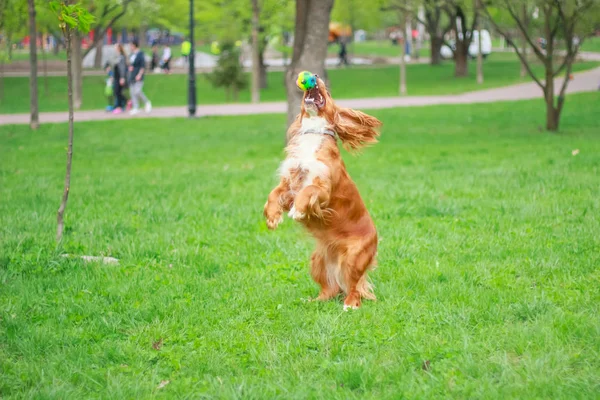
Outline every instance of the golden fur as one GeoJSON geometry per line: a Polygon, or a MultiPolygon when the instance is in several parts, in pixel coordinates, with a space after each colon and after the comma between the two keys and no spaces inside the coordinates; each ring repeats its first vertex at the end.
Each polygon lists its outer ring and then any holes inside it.
{"type": "Polygon", "coordinates": [[[362,112],[337,106],[330,96],[322,80],[318,79],[318,91],[326,103],[320,108],[306,102],[308,92],[304,97],[300,113],[288,130],[287,158],[282,165],[280,183],[270,194],[264,208],[264,213],[269,229],[275,229],[282,220],[283,212],[290,212],[290,216],[303,224],[316,239],[317,245],[311,259],[311,276],[322,287],[317,300],[326,300],[334,297],[343,291],[346,295],[343,309],[360,307],[361,298],[376,299],[367,277],[367,271],[374,266],[378,239],[374,224],[354,183],[347,172],[334,136],[302,130],[306,118],[326,125],[328,129],[334,132],[347,150],[358,150],[367,145],[376,143],[381,122],[377,119],[362,112]]]}

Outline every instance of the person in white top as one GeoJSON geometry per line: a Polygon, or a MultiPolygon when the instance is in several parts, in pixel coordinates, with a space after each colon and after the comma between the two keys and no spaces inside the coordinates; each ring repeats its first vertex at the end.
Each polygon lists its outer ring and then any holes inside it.
{"type": "Polygon", "coordinates": [[[169,45],[167,42],[164,47],[161,62],[162,60],[162,67],[165,73],[169,74],[171,73],[170,68],[171,54],[171,50],[169,45]]]}

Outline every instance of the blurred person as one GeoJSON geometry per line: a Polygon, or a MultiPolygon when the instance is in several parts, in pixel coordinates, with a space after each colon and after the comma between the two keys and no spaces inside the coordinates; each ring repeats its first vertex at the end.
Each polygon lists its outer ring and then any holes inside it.
{"type": "Polygon", "coordinates": [[[109,62],[107,62],[104,67],[106,74],[105,86],[104,93],[107,99],[108,104],[106,107],[106,112],[112,111],[114,107],[114,80],[113,71],[111,66],[109,62]]]}
{"type": "Polygon", "coordinates": [[[158,46],[157,46],[156,42],[153,42],[152,47],[152,52],[151,61],[150,72],[156,72],[156,71],[159,66],[158,46]]]}
{"type": "Polygon", "coordinates": [[[116,46],[118,57],[113,69],[113,76],[114,90],[116,101],[113,113],[118,114],[125,110],[127,103],[124,93],[127,87],[127,60],[123,44],[119,43],[116,46]]]}
{"type": "Polygon", "coordinates": [[[345,40],[344,38],[339,38],[339,46],[340,44],[339,56],[340,60],[339,61],[339,66],[343,65],[348,66],[349,64],[347,57],[347,49],[346,45],[345,40]]]}
{"type": "Polygon", "coordinates": [[[129,114],[134,115],[139,113],[139,106],[140,100],[144,102],[145,110],[147,113],[151,112],[152,107],[151,103],[143,92],[144,76],[146,64],[144,53],[139,47],[139,43],[137,39],[132,41],[131,46],[132,53],[130,57],[129,74],[129,84],[133,105],[133,107],[129,114]]]}
{"type": "Polygon", "coordinates": [[[181,47],[181,53],[185,63],[187,64],[189,61],[189,56],[191,52],[191,43],[187,38],[182,42],[181,47]]]}
{"type": "Polygon", "coordinates": [[[168,43],[164,45],[162,59],[161,58],[162,67],[164,71],[166,74],[170,74],[170,63],[172,55],[171,49],[169,44],[168,43]]]}

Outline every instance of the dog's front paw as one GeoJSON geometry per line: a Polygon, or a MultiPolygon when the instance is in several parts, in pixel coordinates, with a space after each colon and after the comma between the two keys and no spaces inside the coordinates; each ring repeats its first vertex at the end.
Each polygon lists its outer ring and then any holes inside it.
{"type": "Polygon", "coordinates": [[[296,208],[294,204],[290,210],[288,216],[289,214],[289,217],[297,221],[302,219],[305,217],[305,213],[301,212],[297,209],[296,208]]]}
{"type": "Polygon", "coordinates": [[[274,230],[283,220],[282,210],[279,208],[273,206],[267,202],[264,207],[264,211],[263,213],[266,219],[267,226],[270,230],[274,230]]]}
{"type": "Polygon", "coordinates": [[[280,216],[272,218],[267,218],[266,224],[267,222],[267,227],[271,230],[275,230],[278,226],[283,220],[283,216],[282,215],[278,215],[280,216]]]}

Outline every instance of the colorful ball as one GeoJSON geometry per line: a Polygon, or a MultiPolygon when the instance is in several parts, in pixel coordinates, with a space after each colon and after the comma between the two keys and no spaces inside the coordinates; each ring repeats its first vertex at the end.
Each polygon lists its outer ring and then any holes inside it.
{"type": "Polygon", "coordinates": [[[297,80],[297,85],[301,90],[306,91],[313,89],[317,86],[317,80],[315,75],[307,71],[304,71],[299,73],[297,80]]]}

